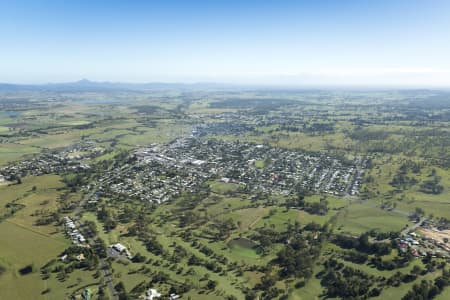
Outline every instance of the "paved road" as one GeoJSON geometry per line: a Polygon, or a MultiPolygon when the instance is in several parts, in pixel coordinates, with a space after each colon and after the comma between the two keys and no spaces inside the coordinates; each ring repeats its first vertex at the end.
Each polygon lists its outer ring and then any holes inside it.
{"type": "MultiPolygon", "coordinates": [[[[113,281],[111,275],[111,271],[109,270],[109,266],[106,260],[107,259],[101,259],[100,262],[100,267],[104,275],[105,281],[109,290],[110,295],[111,295],[113,300],[117,300],[118,298],[115,291],[113,281]]],[[[77,208],[77,214],[78,215],[74,216],[74,221],[79,229],[83,228],[84,224],[83,223],[79,217],[80,212],[81,214],[82,208],[81,210],[77,208]]],[[[96,238],[97,237],[94,237],[87,240],[91,242],[90,243],[91,247],[95,248],[96,246],[95,242],[96,238]]],[[[83,201],[84,203],[88,200],[83,199],[82,203],[83,201]]],[[[82,205],[81,203],[80,201],[80,205],[82,205]]]]}
{"type": "Polygon", "coordinates": [[[109,269],[109,266],[105,260],[104,258],[101,263],[101,267],[103,271],[105,280],[111,296],[113,300],[119,299],[114,288],[114,285],[111,276],[112,275],[109,269]]]}
{"type": "MultiPolygon", "coordinates": [[[[83,198],[75,209],[73,213],[73,219],[77,224],[80,229],[84,225],[79,215],[83,212],[85,204],[94,196],[97,191],[96,186],[92,186],[91,190],[83,196],[83,198]]],[[[106,283],[113,300],[118,300],[118,297],[114,287],[111,270],[109,269],[109,265],[105,259],[100,259],[100,266],[103,272],[106,283]]],[[[127,167],[122,166],[114,175],[103,181],[103,184],[111,182],[114,179],[124,171],[131,168],[131,166],[127,167]]],[[[91,242],[91,246],[94,247],[96,246],[94,241],[98,238],[95,236],[89,239],[91,242]]]]}
{"type": "MultiPolygon", "coordinates": [[[[78,219],[81,212],[82,212],[87,201],[92,198],[92,197],[97,191],[96,186],[92,186],[92,189],[86,194],[85,194],[83,198],[75,209],[73,213],[74,214],[74,218],[78,219]]],[[[129,167],[122,167],[112,176],[102,182],[102,184],[111,182],[114,179],[124,171],[131,168],[131,166],[129,167]]]]}
{"type": "Polygon", "coordinates": [[[75,209],[73,213],[74,217],[74,219],[78,220],[80,215],[84,208],[84,206],[89,199],[95,194],[96,190],[94,188],[92,191],[86,194],[85,194],[83,198],[75,209]]]}

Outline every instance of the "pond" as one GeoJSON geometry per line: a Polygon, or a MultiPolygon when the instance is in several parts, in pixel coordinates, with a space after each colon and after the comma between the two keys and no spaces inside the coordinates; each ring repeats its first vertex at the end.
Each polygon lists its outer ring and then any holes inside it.
{"type": "Polygon", "coordinates": [[[258,258],[261,256],[262,252],[262,248],[256,243],[249,239],[245,238],[236,238],[228,242],[228,247],[234,252],[242,256],[248,257],[251,258],[258,258]]]}

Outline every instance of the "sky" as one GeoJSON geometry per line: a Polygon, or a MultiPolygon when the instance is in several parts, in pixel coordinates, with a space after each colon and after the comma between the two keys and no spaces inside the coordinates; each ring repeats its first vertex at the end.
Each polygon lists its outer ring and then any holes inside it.
{"type": "Polygon", "coordinates": [[[0,0],[0,82],[25,83],[67,82],[85,78],[96,81],[146,82],[215,82],[249,84],[292,85],[335,85],[450,86],[450,0],[402,0],[276,1],[226,0],[194,1],[80,0],[74,1],[0,0]]]}

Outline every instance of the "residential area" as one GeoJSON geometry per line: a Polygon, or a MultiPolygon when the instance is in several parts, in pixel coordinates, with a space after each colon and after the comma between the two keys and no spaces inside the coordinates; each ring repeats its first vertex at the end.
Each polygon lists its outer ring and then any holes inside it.
{"type": "Polygon", "coordinates": [[[448,244],[450,237],[450,230],[443,228],[439,228],[435,222],[431,220],[420,221],[416,230],[410,232],[406,232],[404,235],[397,239],[400,253],[406,253],[408,252],[415,257],[423,257],[427,256],[434,257],[441,257],[450,258],[450,248],[448,244]]]}
{"type": "Polygon", "coordinates": [[[366,166],[367,160],[359,157],[350,162],[329,156],[277,148],[259,144],[240,142],[232,142],[213,140],[205,140],[194,138],[182,138],[164,146],[156,145],[134,151],[133,161],[122,167],[120,175],[113,169],[98,180],[96,188],[103,197],[120,195],[125,197],[158,203],[169,201],[183,192],[192,192],[208,181],[215,180],[238,185],[243,191],[255,193],[268,193],[282,195],[290,195],[302,190],[317,193],[326,193],[335,195],[358,194],[366,166]]]}
{"type": "Polygon", "coordinates": [[[103,154],[105,150],[103,148],[96,146],[94,142],[90,141],[83,141],[63,148],[52,151],[44,151],[34,155],[28,159],[12,163],[0,169],[0,178],[5,178],[11,181],[20,180],[18,179],[29,175],[34,176],[39,176],[45,174],[63,174],[69,172],[78,172],[88,170],[91,168],[88,160],[103,154]]]}

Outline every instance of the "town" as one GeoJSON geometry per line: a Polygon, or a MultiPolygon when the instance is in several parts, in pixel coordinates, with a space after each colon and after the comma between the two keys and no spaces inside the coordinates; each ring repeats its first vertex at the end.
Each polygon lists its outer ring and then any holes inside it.
{"type": "Polygon", "coordinates": [[[63,148],[52,151],[44,151],[34,155],[30,158],[10,164],[0,169],[0,175],[10,181],[16,181],[23,177],[30,175],[33,176],[39,176],[45,174],[62,174],[70,172],[82,172],[90,169],[89,160],[104,154],[104,149],[97,146],[93,141],[83,141],[63,148]]]}
{"type": "Polygon", "coordinates": [[[255,194],[260,193],[284,195],[291,195],[301,191],[317,193],[327,193],[335,195],[358,194],[367,161],[359,157],[349,163],[329,156],[271,147],[266,145],[241,142],[229,142],[214,140],[204,140],[196,138],[182,138],[164,146],[156,145],[138,150],[134,152],[133,160],[127,163],[119,176],[115,176],[116,170],[111,170],[98,180],[96,188],[104,197],[121,195],[129,198],[160,203],[168,201],[184,192],[193,192],[205,182],[212,180],[219,180],[225,183],[233,183],[238,185],[242,191],[255,194]],[[113,182],[108,180],[115,175],[113,182]]]}

